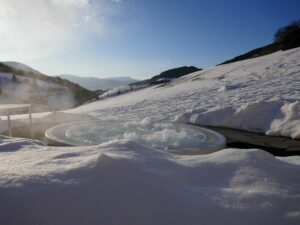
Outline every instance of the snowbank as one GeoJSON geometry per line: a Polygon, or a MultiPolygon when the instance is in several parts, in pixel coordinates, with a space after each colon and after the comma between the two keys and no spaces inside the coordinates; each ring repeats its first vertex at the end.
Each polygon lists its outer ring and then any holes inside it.
{"type": "Polygon", "coordinates": [[[193,123],[193,124],[240,129],[242,130],[263,133],[267,135],[282,136],[290,137],[300,139],[300,103],[296,101],[292,103],[287,103],[275,101],[271,101],[269,102],[260,102],[244,104],[239,107],[232,106],[215,110],[201,111],[197,111],[185,113],[176,117],[177,121],[193,123]]]}
{"type": "MultiPolygon", "coordinates": [[[[228,149],[205,156],[177,156],[151,149],[144,148],[132,142],[110,142],[97,146],[85,148],[55,148],[38,146],[24,141],[24,144],[19,144],[19,149],[15,148],[13,152],[5,151],[0,154],[1,165],[0,184],[0,224],[65,224],[117,224],[224,224],[224,222],[232,224],[298,224],[300,220],[300,182],[299,178],[300,166],[294,163],[295,157],[287,158],[283,161],[263,151],[254,149],[250,150],[228,149]]],[[[9,150],[9,140],[6,144],[9,150]]]]}
{"type": "Polygon", "coordinates": [[[0,152],[11,152],[16,151],[21,149],[25,149],[28,147],[29,149],[33,149],[33,148],[42,146],[46,145],[43,142],[35,140],[31,140],[22,138],[17,138],[4,136],[0,135],[0,152]]]}

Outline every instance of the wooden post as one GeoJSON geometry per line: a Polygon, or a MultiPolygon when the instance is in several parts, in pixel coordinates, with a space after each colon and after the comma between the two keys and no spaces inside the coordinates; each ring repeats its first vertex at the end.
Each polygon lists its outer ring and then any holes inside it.
{"type": "Polygon", "coordinates": [[[8,126],[9,136],[12,136],[12,130],[10,116],[10,112],[8,112],[7,116],[8,126]]]}
{"type": "Polygon", "coordinates": [[[30,134],[30,138],[33,138],[33,134],[32,123],[32,112],[31,107],[30,105],[28,112],[29,110],[28,114],[29,112],[29,124],[30,134]]]}

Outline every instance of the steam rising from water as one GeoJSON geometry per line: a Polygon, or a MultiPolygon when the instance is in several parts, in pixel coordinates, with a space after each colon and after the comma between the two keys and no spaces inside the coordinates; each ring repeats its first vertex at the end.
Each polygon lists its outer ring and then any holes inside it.
{"type": "Polygon", "coordinates": [[[33,81],[34,79],[16,75],[17,82],[12,82],[12,74],[8,73],[0,73],[0,88],[2,93],[0,95],[0,104],[28,103],[32,104],[34,112],[40,111],[57,110],[65,109],[74,107],[78,104],[72,93],[67,88],[62,86],[58,84],[50,83],[39,80],[33,81]]]}

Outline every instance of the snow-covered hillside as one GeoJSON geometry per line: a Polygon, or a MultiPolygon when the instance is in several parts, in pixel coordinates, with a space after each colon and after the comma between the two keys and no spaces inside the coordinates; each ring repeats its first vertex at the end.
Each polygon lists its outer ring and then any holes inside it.
{"type": "Polygon", "coordinates": [[[274,135],[280,135],[300,139],[300,48],[279,52],[266,56],[234,63],[215,67],[188,75],[178,79],[165,86],[157,88],[156,86],[105,100],[80,107],[71,112],[86,112],[99,118],[122,119],[141,119],[148,116],[156,120],[189,122],[201,125],[221,126],[274,135]]]}
{"type": "MultiPolygon", "coordinates": [[[[275,157],[264,151],[257,149],[226,149],[207,155],[181,156],[145,147],[129,140],[111,141],[96,146],[82,147],[49,147],[38,141],[0,136],[0,224],[61,224],[65,225],[88,224],[156,224],[189,225],[208,224],[278,224],[300,224],[300,156],[275,157]]],[[[199,124],[231,127],[274,135],[283,135],[299,139],[300,109],[299,97],[300,75],[300,48],[253,59],[216,67],[191,74],[176,80],[163,87],[156,86],[97,101],[77,108],[60,113],[34,115],[34,124],[43,120],[57,122],[57,116],[77,121],[79,117],[95,117],[101,120],[125,120],[140,121],[145,118],[154,122],[167,121],[181,121],[199,124]],[[70,113],[82,114],[76,116],[70,113]]],[[[4,126],[4,121],[0,121],[0,126],[4,126]]]]}
{"type": "Polygon", "coordinates": [[[77,101],[74,97],[73,93],[69,89],[64,86],[59,84],[26,77],[17,75],[15,75],[15,81],[12,73],[0,73],[0,104],[25,103],[30,103],[34,106],[34,111],[41,111],[59,109],[64,109],[73,107],[78,105],[77,101]]]}
{"type": "Polygon", "coordinates": [[[32,104],[34,112],[60,110],[74,107],[97,98],[97,94],[67,80],[62,79],[58,77],[53,77],[45,75],[21,63],[15,62],[2,62],[0,65],[0,104],[17,103],[28,103],[32,104]]]}
{"type": "Polygon", "coordinates": [[[150,86],[149,84],[139,84],[135,85],[129,85],[119,86],[115,88],[113,88],[104,92],[104,93],[99,96],[100,99],[105,99],[105,98],[119,95],[130,92],[135,91],[142,89],[143,89],[150,86]]]}

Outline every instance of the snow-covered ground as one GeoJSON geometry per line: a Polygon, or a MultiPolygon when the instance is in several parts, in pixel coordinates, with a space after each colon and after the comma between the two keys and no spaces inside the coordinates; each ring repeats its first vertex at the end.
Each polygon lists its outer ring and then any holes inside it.
{"type": "Polygon", "coordinates": [[[79,113],[85,112],[101,119],[124,119],[133,120],[148,117],[157,120],[171,121],[175,120],[203,125],[221,126],[268,134],[285,136],[300,139],[300,48],[279,52],[266,56],[215,67],[185,76],[176,80],[165,87],[153,87],[125,94],[118,97],[106,99],[69,111],[79,113]]]}
{"type": "MultiPolygon", "coordinates": [[[[300,224],[300,156],[284,157],[275,157],[259,149],[227,149],[207,155],[189,156],[179,156],[149,148],[127,140],[111,141],[96,146],[84,147],[48,147],[37,141],[0,136],[0,224],[155,224],[300,224]]],[[[82,114],[88,118],[95,117],[102,120],[116,119],[139,121],[146,118],[156,121],[180,121],[206,125],[224,126],[274,135],[282,135],[300,139],[300,48],[291,50],[253,59],[216,67],[191,74],[176,80],[165,87],[152,87],[98,101],[58,114],[42,114],[34,116],[36,122],[43,120],[56,121],[58,116],[72,121],[72,113],[82,114]]],[[[2,128],[5,121],[0,121],[2,128]]]]}
{"type": "Polygon", "coordinates": [[[130,92],[146,88],[147,87],[149,87],[150,86],[146,84],[142,84],[140,85],[126,85],[113,88],[105,92],[101,95],[98,97],[101,99],[106,99],[104,98],[115,96],[129,92],[130,92]]]}
{"type": "Polygon", "coordinates": [[[299,224],[300,218],[300,161],[296,157],[276,158],[262,150],[250,150],[228,149],[205,156],[178,156],[146,148],[131,142],[112,142],[93,147],[79,148],[67,148],[47,147],[33,141],[16,139],[10,140],[2,137],[2,141],[0,159],[1,163],[0,186],[0,224],[70,224],[74,225],[93,224],[225,224],[299,224]]]}

